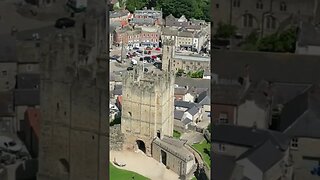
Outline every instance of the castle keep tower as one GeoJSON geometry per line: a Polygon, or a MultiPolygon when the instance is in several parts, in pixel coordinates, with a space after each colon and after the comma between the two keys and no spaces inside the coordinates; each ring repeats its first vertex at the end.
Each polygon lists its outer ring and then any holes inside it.
{"type": "MultiPolygon", "coordinates": [[[[41,122],[40,126],[39,153],[39,163],[38,180],[105,180],[107,177],[107,137],[108,133],[106,117],[107,117],[107,94],[108,88],[107,83],[107,66],[98,60],[103,56],[106,39],[105,37],[106,33],[102,33],[105,29],[105,11],[92,10],[94,0],[88,4],[88,15],[85,20],[87,29],[83,33],[81,21],[84,19],[78,16],[77,23],[81,27],[70,28],[66,29],[59,34],[53,34],[41,42],[41,47],[43,56],[40,92],[41,122]],[[81,34],[87,34],[85,39],[81,34]]],[[[101,5],[98,9],[106,7],[101,5]]]]}
{"type": "Polygon", "coordinates": [[[142,68],[138,66],[135,70],[126,75],[123,82],[123,102],[122,109],[121,130],[125,137],[124,148],[133,150],[140,149],[150,156],[151,154],[151,146],[152,142],[156,137],[161,138],[168,136],[172,137],[173,133],[174,119],[174,74],[165,70],[160,74],[143,74],[142,68]]]}

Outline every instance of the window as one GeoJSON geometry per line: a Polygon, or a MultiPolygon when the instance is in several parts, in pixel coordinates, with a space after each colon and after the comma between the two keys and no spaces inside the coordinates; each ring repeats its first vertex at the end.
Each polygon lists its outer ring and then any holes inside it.
{"type": "Polygon", "coordinates": [[[225,151],[225,147],[224,144],[219,144],[219,150],[220,152],[224,152],[225,151]]]}
{"type": "Polygon", "coordinates": [[[227,124],[228,122],[228,114],[226,113],[220,113],[219,116],[219,123],[223,124],[227,124]]]}
{"type": "Polygon", "coordinates": [[[234,0],[233,3],[233,7],[240,7],[240,0],[234,0]]]}
{"type": "MultiPolygon", "coordinates": [[[[217,2],[216,6],[217,10],[219,8],[219,4],[217,2]]],[[[181,23],[180,22],[180,24],[181,24],[181,23]]]]}
{"type": "Polygon", "coordinates": [[[286,3],[285,2],[281,2],[280,5],[280,11],[286,11],[287,9],[286,3]]]}
{"type": "Polygon", "coordinates": [[[252,27],[253,25],[253,16],[251,14],[247,14],[243,16],[243,26],[246,27],[252,27]]]}
{"type": "Polygon", "coordinates": [[[256,4],[256,8],[259,9],[263,9],[263,4],[261,0],[259,0],[256,4]]]}
{"type": "Polygon", "coordinates": [[[291,148],[294,149],[298,149],[298,139],[297,138],[293,138],[291,141],[291,148]]]}

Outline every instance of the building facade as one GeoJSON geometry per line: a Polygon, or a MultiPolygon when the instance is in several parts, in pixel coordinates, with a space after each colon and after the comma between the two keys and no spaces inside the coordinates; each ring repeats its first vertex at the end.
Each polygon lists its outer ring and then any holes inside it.
{"type": "Polygon", "coordinates": [[[222,22],[228,24],[235,25],[238,29],[237,33],[240,35],[245,36],[249,34],[253,31],[257,31],[259,33],[263,36],[272,33],[285,29],[293,25],[297,25],[300,20],[317,23],[319,15],[319,5],[318,1],[310,0],[305,1],[293,0],[289,1],[277,0],[231,0],[227,1],[221,0],[215,0],[211,3],[213,3],[214,30],[216,30],[218,22],[222,22]]]}

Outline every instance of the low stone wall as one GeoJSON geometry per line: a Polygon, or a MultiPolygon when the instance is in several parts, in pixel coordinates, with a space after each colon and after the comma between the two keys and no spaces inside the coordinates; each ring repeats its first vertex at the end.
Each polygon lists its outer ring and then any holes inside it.
{"type": "Polygon", "coordinates": [[[110,150],[121,151],[123,146],[124,136],[121,132],[121,128],[120,124],[116,124],[118,125],[110,126],[110,150]]]}

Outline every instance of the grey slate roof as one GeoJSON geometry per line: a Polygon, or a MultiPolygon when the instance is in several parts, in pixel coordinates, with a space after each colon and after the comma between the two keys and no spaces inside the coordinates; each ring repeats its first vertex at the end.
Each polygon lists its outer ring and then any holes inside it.
{"type": "Polygon", "coordinates": [[[17,77],[17,89],[35,89],[39,88],[40,84],[40,74],[28,74],[24,73],[26,74],[18,74],[17,77]]]}
{"type": "Polygon", "coordinates": [[[186,88],[182,87],[178,87],[174,89],[174,94],[177,95],[185,95],[186,94],[188,90],[186,88]]]}
{"type": "Polygon", "coordinates": [[[234,105],[238,105],[240,102],[241,98],[241,94],[243,90],[243,88],[241,85],[225,84],[217,84],[212,87],[212,98],[213,104],[217,104],[234,105]]]}
{"type": "Polygon", "coordinates": [[[122,95],[122,88],[120,89],[114,89],[113,91],[113,95],[122,95]]]}
{"type": "Polygon", "coordinates": [[[14,114],[13,105],[13,93],[10,91],[6,91],[8,92],[0,92],[0,116],[12,116],[14,114]]]}
{"type": "Polygon", "coordinates": [[[211,85],[211,83],[210,79],[200,79],[190,78],[180,77],[176,77],[175,80],[175,84],[179,85],[180,86],[185,86],[201,88],[206,88],[210,89],[211,85]]]}
{"type": "Polygon", "coordinates": [[[139,24],[153,25],[155,22],[155,20],[151,18],[144,18],[146,19],[138,18],[133,18],[130,22],[130,23],[139,24]]]}
{"type": "Polygon", "coordinates": [[[246,65],[250,65],[249,66],[250,79],[254,81],[259,81],[263,79],[274,82],[309,83],[320,83],[320,73],[319,69],[320,65],[320,60],[319,56],[305,55],[301,55],[285,53],[275,53],[239,51],[221,51],[217,50],[212,52],[212,56],[214,60],[215,72],[213,73],[217,74],[219,78],[237,79],[241,76],[243,76],[244,69],[246,65]]]}
{"type": "Polygon", "coordinates": [[[249,127],[240,126],[228,125],[216,125],[214,126],[213,135],[213,141],[215,142],[219,142],[223,143],[230,144],[247,147],[256,147],[263,144],[264,143],[268,140],[271,140],[274,144],[278,145],[281,149],[287,149],[288,146],[290,141],[289,140],[287,136],[279,132],[273,131],[268,130],[256,129],[249,127]]]}
{"type": "Polygon", "coordinates": [[[209,91],[205,91],[201,93],[200,93],[196,100],[197,103],[201,105],[210,105],[211,100],[210,97],[210,93],[209,91]]]}
{"type": "Polygon", "coordinates": [[[196,104],[191,102],[183,101],[179,100],[175,100],[174,102],[174,106],[177,107],[189,108],[188,109],[195,107],[193,106],[196,106],[196,104]]]}
{"type": "Polygon", "coordinates": [[[115,18],[120,17],[127,16],[129,12],[128,10],[123,10],[119,11],[110,11],[109,14],[110,19],[111,18],[115,18]]]}
{"type": "Polygon", "coordinates": [[[193,117],[195,115],[199,112],[199,108],[197,106],[193,106],[193,107],[187,110],[187,112],[191,114],[193,117]]]}
{"type": "Polygon", "coordinates": [[[273,99],[273,103],[276,104],[285,104],[292,100],[293,99],[298,95],[301,94],[310,88],[311,88],[311,85],[307,84],[301,84],[277,83],[273,83],[271,89],[272,89],[273,99]]]}
{"type": "Polygon", "coordinates": [[[17,105],[27,105],[29,106],[40,105],[40,90],[38,89],[16,89],[14,92],[14,104],[17,105]]]}
{"type": "Polygon", "coordinates": [[[212,171],[212,175],[213,179],[222,180],[230,180],[231,176],[236,165],[235,161],[235,157],[231,156],[224,155],[218,154],[214,154],[212,166],[213,170],[212,171]]]}
{"type": "Polygon", "coordinates": [[[259,146],[255,148],[253,148],[249,150],[240,156],[238,159],[239,160],[246,158],[250,161],[256,166],[263,172],[265,172],[270,169],[273,165],[280,161],[284,156],[284,152],[279,149],[269,140],[266,141],[266,142],[259,146]]]}
{"type": "Polygon", "coordinates": [[[181,120],[182,120],[182,118],[185,112],[184,111],[174,110],[174,119],[181,120]]]}
{"type": "Polygon", "coordinates": [[[17,62],[17,53],[16,40],[12,37],[11,36],[6,34],[7,35],[1,35],[0,38],[0,62],[17,62]]]}
{"type": "Polygon", "coordinates": [[[319,90],[318,90],[311,94],[310,95],[309,102],[309,106],[307,110],[300,116],[296,119],[296,121],[289,126],[284,132],[286,134],[291,137],[303,137],[316,138],[320,138],[320,133],[319,129],[320,125],[320,114],[319,110],[320,106],[320,94],[319,90]]]}
{"type": "Polygon", "coordinates": [[[184,118],[186,119],[182,120],[182,123],[186,125],[192,122],[192,120],[188,118],[184,118]]]}

